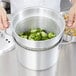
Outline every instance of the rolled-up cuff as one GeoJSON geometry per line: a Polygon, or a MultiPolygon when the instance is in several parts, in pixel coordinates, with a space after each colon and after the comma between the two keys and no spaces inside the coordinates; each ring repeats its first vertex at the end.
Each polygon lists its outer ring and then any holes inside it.
{"type": "Polygon", "coordinates": [[[68,0],[71,2],[73,0],[68,0]]]}

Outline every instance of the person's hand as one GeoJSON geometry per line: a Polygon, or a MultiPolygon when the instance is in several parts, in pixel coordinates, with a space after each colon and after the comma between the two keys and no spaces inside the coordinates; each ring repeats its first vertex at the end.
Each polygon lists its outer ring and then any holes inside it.
{"type": "Polygon", "coordinates": [[[68,23],[67,25],[72,28],[76,28],[76,3],[70,8],[69,12],[69,16],[68,23]]]}
{"type": "Polygon", "coordinates": [[[0,29],[3,29],[1,30],[8,28],[8,21],[7,14],[4,8],[0,6],[0,29]]]}

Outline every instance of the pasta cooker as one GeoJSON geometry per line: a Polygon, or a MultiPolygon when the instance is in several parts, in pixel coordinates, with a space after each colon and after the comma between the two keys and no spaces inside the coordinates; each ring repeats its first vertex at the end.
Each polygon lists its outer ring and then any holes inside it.
{"type": "Polygon", "coordinates": [[[65,27],[65,23],[63,17],[58,13],[56,12],[58,11],[52,10],[51,10],[44,8],[33,7],[33,9],[31,6],[30,8],[26,8],[26,9],[21,11],[17,13],[16,14],[13,18],[12,23],[14,29],[13,30],[13,36],[17,42],[23,46],[28,48],[32,48],[33,50],[38,48],[39,49],[44,49],[45,47],[45,49],[49,48],[53,46],[57,43],[58,43],[62,36],[64,32],[65,27]],[[27,31],[31,29],[35,29],[36,28],[40,28],[46,30],[48,32],[55,32],[56,33],[56,37],[54,38],[42,41],[35,41],[24,39],[18,36],[19,33],[27,31]]]}
{"type": "Polygon", "coordinates": [[[13,31],[13,37],[18,46],[17,47],[17,56],[18,60],[23,66],[33,70],[43,70],[51,67],[56,63],[57,63],[58,58],[59,54],[59,52],[58,48],[59,44],[61,41],[62,36],[65,28],[65,23],[63,18],[57,11],[50,9],[38,7],[30,7],[28,8],[27,8],[15,14],[12,21],[13,31]],[[56,37],[51,39],[40,41],[34,41],[22,38],[18,35],[19,33],[27,31],[30,29],[34,29],[35,28],[40,28],[46,30],[48,32],[54,32],[56,33],[56,37]]]}

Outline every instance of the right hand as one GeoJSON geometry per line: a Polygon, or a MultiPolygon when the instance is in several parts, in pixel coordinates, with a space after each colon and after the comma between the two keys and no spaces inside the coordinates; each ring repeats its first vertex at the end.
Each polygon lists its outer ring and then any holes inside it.
{"type": "Polygon", "coordinates": [[[76,3],[74,3],[72,7],[71,7],[69,11],[69,15],[68,24],[67,25],[72,28],[76,28],[76,3]]]}
{"type": "Polygon", "coordinates": [[[7,14],[4,8],[0,6],[0,29],[2,30],[8,28],[9,24],[8,26],[8,21],[7,14]]]}

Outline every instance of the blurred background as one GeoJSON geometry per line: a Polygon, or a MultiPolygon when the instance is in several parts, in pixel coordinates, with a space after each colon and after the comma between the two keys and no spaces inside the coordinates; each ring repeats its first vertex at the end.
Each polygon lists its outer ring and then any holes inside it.
{"type": "MultiPolygon", "coordinates": [[[[61,11],[65,11],[69,9],[71,6],[71,4],[69,0],[61,0],[61,11]]],[[[7,2],[7,6],[5,7],[8,14],[9,12],[10,14],[10,0],[0,0],[0,1],[7,2]]],[[[4,2],[3,4],[5,5],[4,2]]]]}

